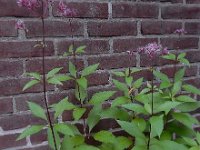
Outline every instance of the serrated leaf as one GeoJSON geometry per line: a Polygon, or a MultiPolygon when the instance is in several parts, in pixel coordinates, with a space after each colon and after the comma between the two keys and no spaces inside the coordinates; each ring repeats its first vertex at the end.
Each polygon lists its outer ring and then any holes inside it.
{"type": "Polygon", "coordinates": [[[47,76],[47,80],[48,79],[52,77],[58,73],[58,72],[64,68],[61,67],[59,68],[55,68],[48,72],[47,76]]]}
{"type": "Polygon", "coordinates": [[[89,127],[89,132],[91,132],[91,131],[96,125],[100,120],[101,118],[99,114],[101,109],[101,106],[94,106],[92,110],[90,112],[87,119],[87,123],[89,127]]]}
{"type": "Polygon", "coordinates": [[[137,68],[131,68],[131,74],[134,73],[141,71],[141,69],[137,68]]]}
{"type": "Polygon", "coordinates": [[[191,93],[200,95],[200,90],[197,88],[191,85],[187,84],[188,85],[183,85],[183,89],[186,91],[191,93]]]}
{"type": "Polygon", "coordinates": [[[110,132],[102,130],[102,131],[99,132],[94,134],[94,136],[93,136],[95,140],[103,143],[113,143],[115,140],[115,136],[110,132]]]}
{"type": "Polygon", "coordinates": [[[60,145],[60,138],[57,132],[55,130],[54,132],[55,138],[55,143],[54,143],[54,139],[53,136],[52,131],[49,127],[47,131],[48,144],[51,148],[55,150],[55,149],[59,149],[60,145]],[[55,148],[55,144],[56,143],[56,146],[55,148]]]}
{"type": "Polygon", "coordinates": [[[116,87],[117,88],[122,91],[124,92],[125,96],[129,96],[128,93],[129,93],[129,89],[128,89],[127,85],[114,79],[113,78],[113,82],[116,87]]]}
{"type": "Polygon", "coordinates": [[[82,136],[77,135],[79,136],[73,136],[73,137],[66,135],[63,140],[62,142],[61,149],[62,150],[74,150],[74,147],[77,146],[84,144],[84,137],[82,136]]]}
{"type": "Polygon", "coordinates": [[[56,131],[65,135],[74,136],[74,132],[73,131],[68,125],[63,123],[58,123],[60,124],[56,124],[55,123],[54,128],[56,131]]]}
{"type": "Polygon", "coordinates": [[[78,100],[82,102],[84,101],[87,96],[87,89],[85,89],[81,86],[76,85],[75,91],[75,95],[77,99],[78,100]]]}
{"type": "Polygon", "coordinates": [[[186,102],[184,103],[183,103],[177,106],[176,109],[177,109],[182,112],[189,112],[194,111],[199,108],[200,108],[200,102],[186,102]]]}
{"type": "Polygon", "coordinates": [[[93,64],[95,65],[91,65],[85,68],[84,69],[82,72],[82,77],[87,76],[95,72],[97,69],[99,65],[100,64],[93,64]]]}
{"type": "Polygon", "coordinates": [[[127,76],[129,77],[125,77],[126,84],[130,87],[132,86],[133,78],[132,76],[127,76]]]}
{"type": "Polygon", "coordinates": [[[99,148],[89,145],[82,145],[77,147],[73,150],[101,150],[99,148]]]}
{"type": "Polygon", "coordinates": [[[80,119],[86,111],[86,108],[75,108],[73,112],[73,116],[76,121],[80,119]]]}
{"type": "Polygon", "coordinates": [[[34,78],[38,80],[41,80],[41,77],[39,73],[35,72],[30,72],[32,73],[26,73],[27,75],[34,78]]]}
{"type": "Polygon", "coordinates": [[[76,77],[76,71],[77,73],[76,68],[74,64],[71,63],[73,62],[69,62],[69,71],[71,75],[71,76],[76,77]]]}
{"type": "Polygon", "coordinates": [[[150,114],[152,113],[151,106],[150,104],[146,103],[144,106],[145,110],[150,114]]]}
{"type": "Polygon", "coordinates": [[[79,86],[80,86],[85,89],[87,89],[88,83],[87,79],[84,77],[82,77],[76,80],[79,86]]]}
{"type": "Polygon", "coordinates": [[[179,82],[175,82],[172,89],[172,95],[174,96],[179,93],[181,89],[182,83],[181,81],[177,81],[179,82]]]}
{"type": "Polygon", "coordinates": [[[167,75],[164,74],[159,71],[154,70],[153,73],[156,77],[165,82],[171,83],[170,82],[170,81],[167,75]]]}
{"type": "Polygon", "coordinates": [[[129,148],[132,144],[132,143],[131,139],[130,139],[126,137],[120,136],[118,137],[117,137],[115,141],[116,145],[116,146],[119,150],[123,150],[129,148]]]}
{"type": "Polygon", "coordinates": [[[151,137],[155,137],[156,136],[160,137],[161,134],[164,128],[164,125],[163,116],[154,116],[150,118],[151,128],[151,137]]]}
{"type": "Polygon", "coordinates": [[[168,59],[171,60],[176,60],[176,56],[174,54],[170,53],[167,55],[162,56],[162,58],[168,59]]]}
{"type": "Polygon", "coordinates": [[[177,97],[176,96],[176,100],[182,102],[196,102],[196,100],[186,95],[181,95],[177,97]]]}
{"type": "Polygon", "coordinates": [[[163,103],[156,107],[158,108],[155,108],[155,112],[159,112],[164,111],[166,115],[167,114],[168,114],[170,110],[181,104],[180,102],[167,101],[163,103]]]}
{"type": "Polygon", "coordinates": [[[119,105],[125,104],[130,102],[132,101],[128,98],[123,96],[121,97],[117,97],[117,98],[113,100],[112,105],[112,107],[121,106],[119,105]]]}
{"type": "Polygon", "coordinates": [[[196,139],[198,143],[199,145],[200,143],[200,133],[198,131],[196,135],[196,139]]]}
{"type": "Polygon", "coordinates": [[[58,104],[53,105],[53,108],[55,112],[54,117],[55,119],[59,116],[66,110],[71,110],[75,108],[76,108],[76,106],[69,102],[68,103],[68,98],[64,98],[64,99],[57,103],[58,104]]]}
{"type": "Polygon", "coordinates": [[[60,81],[55,77],[53,77],[49,79],[46,81],[50,84],[59,85],[63,85],[61,81],[60,81]]]}
{"type": "Polygon", "coordinates": [[[197,144],[195,140],[187,137],[182,137],[183,139],[187,144],[187,145],[192,146],[197,146],[197,144]]]}
{"type": "Polygon", "coordinates": [[[137,125],[139,129],[143,132],[146,128],[146,121],[142,118],[135,118],[132,122],[136,123],[134,124],[137,125]]]}
{"type": "Polygon", "coordinates": [[[69,77],[71,76],[65,75],[57,75],[53,78],[55,78],[60,81],[63,82],[73,79],[74,78],[69,77]]]}
{"type": "Polygon", "coordinates": [[[80,47],[76,48],[76,53],[80,54],[78,53],[84,53],[86,51],[84,51],[86,47],[87,46],[78,46],[80,47]]]}
{"type": "Polygon", "coordinates": [[[28,102],[28,105],[33,115],[39,118],[41,118],[45,120],[47,120],[47,118],[44,110],[41,106],[37,104],[32,102],[28,102]]]}
{"type": "Polygon", "coordinates": [[[89,102],[91,104],[92,104],[96,105],[101,103],[107,100],[115,94],[113,93],[117,93],[114,91],[104,91],[102,92],[96,93],[94,94],[89,102]]]}
{"type": "Polygon", "coordinates": [[[190,66],[190,62],[186,59],[185,58],[181,58],[179,61],[183,64],[188,65],[186,66],[190,66]]]}
{"type": "Polygon", "coordinates": [[[185,68],[184,68],[180,69],[180,70],[176,72],[174,80],[175,82],[182,81],[183,78],[185,73],[185,68]]]}
{"type": "Polygon", "coordinates": [[[137,89],[137,88],[141,87],[141,86],[143,82],[143,78],[140,78],[133,83],[133,87],[137,89]]]}
{"type": "Polygon", "coordinates": [[[186,53],[180,53],[177,58],[178,60],[185,57],[186,55],[186,53]]]}
{"type": "Polygon", "coordinates": [[[126,76],[125,75],[123,72],[113,71],[112,73],[117,76],[122,77],[126,76]]]}
{"type": "Polygon", "coordinates": [[[144,107],[139,104],[129,103],[130,104],[126,104],[122,105],[122,107],[137,113],[140,114],[148,114],[144,107]]]}
{"type": "Polygon", "coordinates": [[[28,90],[26,89],[30,88],[35,85],[39,83],[39,81],[37,80],[32,80],[25,84],[24,88],[23,86],[23,91],[28,90]]]}
{"type": "Polygon", "coordinates": [[[44,126],[42,125],[33,125],[33,126],[26,128],[20,135],[17,139],[17,141],[22,139],[28,136],[35,134],[39,132],[43,129],[44,126]]]}

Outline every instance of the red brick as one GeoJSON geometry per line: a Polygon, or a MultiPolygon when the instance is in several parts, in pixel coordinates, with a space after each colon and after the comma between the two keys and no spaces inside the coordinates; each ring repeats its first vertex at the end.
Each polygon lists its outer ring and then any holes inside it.
{"type": "Polygon", "coordinates": [[[146,2],[152,1],[150,2],[165,2],[168,3],[166,2],[171,3],[183,3],[183,0],[140,0],[146,2]]]}
{"type": "Polygon", "coordinates": [[[159,40],[155,38],[129,38],[125,39],[125,38],[123,39],[114,39],[113,42],[113,46],[114,52],[118,52],[116,53],[121,52],[132,51],[136,51],[137,49],[138,48],[142,46],[144,46],[149,43],[153,42],[157,42],[159,40]]]}
{"type": "Polygon", "coordinates": [[[109,42],[108,40],[100,39],[96,39],[94,40],[73,40],[75,41],[71,40],[64,40],[57,42],[58,52],[58,54],[63,55],[68,49],[71,44],[73,44],[75,48],[76,48],[83,45],[87,46],[85,50],[85,53],[84,54],[92,55],[93,54],[97,54],[108,53],[109,49],[109,42]]]}
{"type": "MultiPolygon", "coordinates": [[[[24,78],[20,79],[6,79],[2,81],[0,81],[0,96],[6,96],[19,94],[24,93],[35,93],[43,91],[43,87],[41,82],[40,84],[34,86],[31,88],[25,91],[22,91],[23,88],[25,84],[29,81],[31,80],[29,79],[24,78]]],[[[54,90],[54,87],[51,85],[47,85],[47,89],[50,90],[54,90]]]]}
{"type": "Polygon", "coordinates": [[[200,4],[200,1],[198,0],[186,0],[186,3],[193,4],[200,4]]]}
{"type": "Polygon", "coordinates": [[[130,56],[128,55],[123,54],[119,55],[115,55],[105,56],[93,57],[88,59],[89,64],[91,64],[100,63],[99,68],[100,69],[114,69],[119,68],[132,67],[136,65],[136,59],[134,55],[132,56],[131,57],[131,61],[129,60],[130,56]]]}
{"type": "Polygon", "coordinates": [[[47,141],[47,131],[46,130],[42,130],[42,131],[38,133],[31,136],[30,137],[31,142],[33,145],[40,144],[43,142],[47,141]]]}
{"type": "MultiPolygon", "coordinates": [[[[79,18],[108,18],[108,4],[106,3],[87,2],[66,2],[67,6],[76,10],[76,15],[75,15],[72,17],[79,18]]],[[[56,16],[61,16],[61,15],[58,10],[57,7],[58,9],[58,2],[54,2],[53,7],[53,15],[56,16]]]]}
{"type": "Polygon", "coordinates": [[[156,4],[149,4],[133,3],[125,3],[119,2],[117,3],[113,3],[113,17],[116,18],[157,18],[159,13],[158,5],[156,4]]]}
{"type": "Polygon", "coordinates": [[[91,36],[100,36],[104,37],[115,36],[119,36],[128,35],[126,36],[132,35],[136,35],[137,33],[137,29],[136,22],[134,21],[116,21],[110,22],[104,21],[102,22],[89,22],[88,25],[88,34],[91,36]]]}
{"type": "Polygon", "coordinates": [[[186,37],[184,38],[161,38],[161,43],[163,46],[168,48],[169,49],[185,49],[194,48],[192,49],[198,48],[198,44],[199,40],[198,38],[186,37]]]}
{"type": "Polygon", "coordinates": [[[191,51],[187,52],[186,58],[192,63],[199,62],[200,60],[200,55],[199,50],[197,51],[191,51]]]}
{"type": "Polygon", "coordinates": [[[133,78],[136,79],[138,79],[142,77],[148,81],[152,79],[152,72],[148,69],[142,69],[142,70],[138,72],[133,74],[133,78]]]}
{"type": "MultiPolygon", "coordinates": [[[[198,70],[197,66],[192,66],[188,68],[187,68],[185,73],[185,77],[187,77],[196,76],[197,74],[197,68],[198,70]]],[[[172,78],[174,75],[174,70],[173,72],[174,68],[173,66],[170,67],[162,68],[161,71],[162,72],[168,75],[168,77],[172,78]]],[[[176,71],[178,71],[180,68],[181,67],[176,67],[176,71]]]]}
{"type": "Polygon", "coordinates": [[[16,2],[16,0],[0,0],[0,16],[7,17],[5,16],[12,17],[37,17],[41,15],[42,10],[43,9],[39,8],[36,10],[35,11],[35,12],[30,11],[27,9],[23,7],[19,7],[16,2]]]}
{"type": "Polygon", "coordinates": [[[17,30],[15,28],[15,21],[0,21],[0,37],[3,36],[7,36],[8,38],[8,36],[12,37],[17,36],[17,30]]]}
{"type": "MultiPolygon", "coordinates": [[[[39,43],[35,41],[3,41],[1,42],[0,43],[0,48],[1,46],[0,53],[0,58],[16,58],[21,57],[19,58],[28,57],[35,57],[42,56],[42,48],[36,47],[34,48],[35,45],[39,43]]],[[[45,55],[48,56],[53,55],[54,53],[54,51],[53,42],[49,41],[47,43],[47,47],[45,51],[45,55]]]]}
{"type": "Polygon", "coordinates": [[[178,6],[166,6],[162,8],[162,18],[167,19],[200,19],[200,7],[196,6],[192,7],[184,6],[176,5],[178,6]]]}
{"type": "Polygon", "coordinates": [[[181,26],[181,22],[164,21],[163,21],[144,21],[143,20],[141,29],[142,34],[146,35],[151,34],[170,34],[175,33],[173,32],[177,29],[180,29],[182,25],[181,26]]]}
{"type": "Polygon", "coordinates": [[[23,65],[22,61],[0,61],[0,77],[14,77],[12,76],[16,77],[19,76],[23,74],[23,65]]]}
{"type": "Polygon", "coordinates": [[[0,98],[0,116],[2,114],[6,114],[14,112],[13,111],[13,107],[12,98],[0,98]]]}
{"type": "Polygon", "coordinates": [[[116,120],[112,119],[104,119],[100,120],[98,124],[93,128],[92,132],[98,132],[102,130],[106,130],[115,129],[120,127],[116,120]]]}
{"type": "Polygon", "coordinates": [[[200,23],[198,22],[187,22],[189,23],[185,23],[185,29],[187,33],[188,34],[199,35],[200,33],[200,23]]]}
{"type": "Polygon", "coordinates": [[[20,134],[12,134],[8,135],[1,135],[0,138],[0,149],[8,149],[14,147],[26,145],[26,141],[25,139],[18,141],[16,141],[16,140],[19,135],[20,134]]]}
{"type": "MultiPolygon", "coordinates": [[[[69,21],[55,21],[45,20],[45,36],[50,37],[64,37],[73,35],[76,36],[82,36],[84,34],[83,23],[75,21],[72,21],[71,26],[69,21]]],[[[42,22],[40,21],[26,21],[25,23],[27,27],[28,31],[27,33],[27,37],[31,38],[32,37],[42,37],[42,22]]]]}
{"type": "Polygon", "coordinates": [[[44,94],[33,94],[29,95],[21,95],[15,98],[15,103],[17,111],[25,111],[29,110],[28,107],[28,103],[27,103],[28,101],[36,103],[42,106],[44,106],[43,95],[44,94]]]}
{"type": "MultiPolygon", "coordinates": [[[[64,73],[68,72],[68,62],[69,60],[64,58],[51,58],[49,59],[45,59],[45,67],[46,73],[54,68],[59,67],[63,67],[63,68],[60,72],[60,73],[64,73]]],[[[26,63],[25,64],[27,73],[28,72],[37,72],[42,73],[42,59],[27,59],[26,63]]],[[[83,65],[83,60],[81,59],[77,59],[77,65],[80,71],[80,68],[83,68],[84,64],[83,65]]],[[[70,61],[74,62],[73,61],[73,60],[70,59],[70,61]]]]}
{"type": "Polygon", "coordinates": [[[11,130],[22,128],[24,128],[29,125],[43,124],[46,122],[43,120],[39,119],[35,117],[31,114],[15,114],[8,116],[4,116],[0,118],[0,125],[2,128],[2,129],[6,131],[11,130]]]}

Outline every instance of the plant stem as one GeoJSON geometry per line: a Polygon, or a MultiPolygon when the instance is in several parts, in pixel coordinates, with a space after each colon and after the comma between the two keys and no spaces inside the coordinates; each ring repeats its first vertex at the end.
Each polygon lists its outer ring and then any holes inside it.
{"type": "MultiPolygon", "coordinates": [[[[154,110],[153,112],[154,106],[154,100],[153,95],[154,97],[153,93],[154,95],[154,84],[153,69],[154,69],[153,66],[153,64],[151,68],[150,68],[152,76],[151,83],[151,116],[155,115],[154,114],[154,110]]],[[[147,150],[151,149],[150,148],[151,135],[152,127],[150,123],[149,135],[148,136],[147,150]]]]}
{"type": "MultiPolygon", "coordinates": [[[[47,99],[46,84],[45,66],[45,49],[46,45],[45,32],[45,27],[44,18],[43,14],[41,18],[42,22],[42,67],[43,83],[43,90],[44,102],[47,114],[48,119],[48,123],[50,127],[52,133],[53,139],[55,150],[57,150],[57,146],[55,138],[55,135],[52,122],[51,119],[50,112],[48,106],[47,99]]],[[[44,4],[43,0],[42,0],[42,5],[43,13],[44,15],[44,4]]]]}

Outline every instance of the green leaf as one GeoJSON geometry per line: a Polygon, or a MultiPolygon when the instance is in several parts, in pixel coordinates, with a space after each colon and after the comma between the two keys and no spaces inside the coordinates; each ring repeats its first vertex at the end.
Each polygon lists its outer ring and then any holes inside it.
{"type": "Polygon", "coordinates": [[[53,108],[55,112],[54,117],[55,119],[59,116],[66,110],[71,110],[77,107],[72,104],[73,103],[68,102],[68,98],[64,98],[64,99],[57,103],[58,104],[53,105],[53,108]]]}
{"type": "Polygon", "coordinates": [[[172,60],[176,60],[176,56],[174,54],[170,53],[167,55],[162,56],[162,58],[172,60]]]}
{"type": "Polygon", "coordinates": [[[61,81],[60,81],[55,77],[51,77],[53,78],[48,79],[48,83],[56,85],[63,85],[61,81]]]}
{"type": "Polygon", "coordinates": [[[59,123],[59,124],[54,125],[54,128],[56,131],[65,135],[74,136],[74,132],[73,131],[68,125],[63,123],[59,123]]]}
{"type": "Polygon", "coordinates": [[[192,146],[198,146],[195,140],[192,139],[187,137],[182,137],[183,139],[187,144],[187,145],[192,146]]]}
{"type": "Polygon", "coordinates": [[[76,53],[81,54],[79,53],[84,53],[86,51],[84,51],[86,47],[87,46],[78,46],[80,47],[76,48],[76,53]]]}
{"type": "Polygon", "coordinates": [[[131,74],[134,73],[141,71],[141,69],[137,68],[131,68],[131,74]]]}
{"type": "Polygon", "coordinates": [[[129,77],[125,77],[126,84],[130,87],[132,86],[133,78],[132,76],[127,76],[129,77]]]}
{"type": "Polygon", "coordinates": [[[58,72],[64,68],[61,67],[59,68],[55,68],[48,72],[47,76],[47,80],[48,79],[52,77],[58,73],[58,72]]]}
{"type": "Polygon", "coordinates": [[[141,78],[137,80],[133,83],[133,87],[137,89],[138,88],[140,88],[143,82],[143,78],[141,78]]]}
{"type": "Polygon", "coordinates": [[[190,62],[186,59],[185,58],[181,58],[179,61],[183,64],[188,65],[186,66],[190,66],[190,62]]]}
{"type": "Polygon", "coordinates": [[[107,100],[114,95],[115,91],[104,91],[102,92],[96,93],[94,94],[89,102],[91,104],[95,104],[93,105],[99,104],[107,100]]]}
{"type": "Polygon", "coordinates": [[[142,132],[146,129],[146,121],[142,118],[136,118],[131,122],[134,122],[142,132]]]}
{"type": "Polygon", "coordinates": [[[33,126],[26,128],[20,135],[17,139],[17,141],[22,139],[28,136],[35,134],[39,132],[43,129],[44,126],[42,125],[33,125],[33,126]]]}
{"type": "Polygon", "coordinates": [[[97,69],[99,65],[100,64],[93,64],[95,65],[91,65],[85,68],[84,69],[82,72],[82,77],[85,76],[87,76],[95,72],[97,69]]]}
{"type": "Polygon", "coordinates": [[[101,118],[99,114],[100,114],[101,106],[94,106],[92,110],[90,112],[87,119],[87,123],[89,127],[89,132],[91,132],[91,131],[96,125],[100,120],[101,118]]]}
{"type": "Polygon", "coordinates": [[[76,77],[76,71],[77,73],[76,68],[74,64],[71,63],[73,62],[69,62],[69,71],[71,75],[71,76],[76,77]]]}
{"type": "Polygon", "coordinates": [[[73,116],[76,121],[80,119],[86,111],[86,108],[75,108],[73,112],[73,116]]]}
{"type": "Polygon", "coordinates": [[[84,77],[82,77],[78,79],[77,80],[78,85],[82,87],[83,89],[87,89],[88,83],[86,78],[84,77]]]}
{"type": "Polygon", "coordinates": [[[40,82],[37,80],[32,80],[27,83],[26,84],[23,88],[23,92],[24,91],[29,88],[30,88],[40,82]]]}
{"type": "Polygon", "coordinates": [[[60,81],[62,82],[67,81],[72,79],[74,78],[72,78],[67,75],[57,75],[53,78],[55,78],[60,81]]]}
{"type": "Polygon", "coordinates": [[[84,137],[82,136],[77,135],[79,136],[73,136],[73,137],[66,135],[63,140],[62,143],[61,150],[74,150],[74,147],[77,146],[84,144],[84,137]]]}
{"type": "Polygon", "coordinates": [[[172,115],[174,119],[175,119],[189,128],[192,129],[192,128],[194,124],[198,124],[198,120],[197,122],[196,118],[193,117],[187,113],[173,113],[172,115]]]}
{"type": "Polygon", "coordinates": [[[180,69],[180,70],[176,72],[174,80],[175,82],[182,81],[182,79],[184,76],[185,72],[185,68],[184,68],[180,69]]]}
{"type": "Polygon", "coordinates": [[[192,147],[188,150],[199,150],[200,148],[200,146],[195,146],[193,147],[192,147]]]}
{"type": "Polygon", "coordinates": [[[200,95],[200,90],[195,87],[191,85],[187,84],[188,85],[183,85],[183,89],[186,91],[191,93],[200,95]]]}
{"type": "Polygon", "coordinates": [[[27,75],[32,77],[38,80],[41,80],[41,77],[39,73],[35,72],[30,72],[32,73],[26,73],[27,75]]]}
{"type": "Polygon", "coordinates": [[[170,82],[170,81],[168,77],[166,77],[168,76],[164,74],[159,71],[154,70],[153,73],[156,77],[165,82],[171,83],[170,82]]]}
{"type": "Polygon", "coordinates": [[[132,122],[132,123],[124,121],[118,121],[120,120],[117,121],[119,125],[120,125],[122,129],[126,131],[126,132],[134,137],[139,137],[143,139],[145,139],[145,136],[144,135],[135,123],[132,122]]]}
{"type": "MultiPolygon", "coordinates": [[[[48,136],[47,135],[48,140],[48,144],[51,148],[55,150],[55,147],[54,140],[51,128],[48,128],[47,132],[48,136]]],[[[60,138],[57,132],[55,130],[54,132],[55,138],[57,149],[59,149],[60,145],[60,138]]]]}
{"type": "Polygon", "coordinates": [[[131,139],[126,138],[128,137],[118,136],[120,137],[117,137],[115,141],[116,145],[116,146],[119,150],[123,150],[129,148],[132,144],[132,143],[131,139]]]}
{"type": "Polygon", "coordinates": [[[149,103],[146,103],[144,106],[145,110],[150,114],[152,113],[151,106],[149,103]]]}
{"type": "Polygon", "coordinates": [[[140,114],[148,114],[144,107],[139,104],[129,103],[130,104],[126,104],[122,105],[122,107],[137,113],[140,114]]]}
{"type": "Polygon", "coordinates": [[[33,115],[37,117],[41,118],[45,120],[47,120],[47,118],[44,110],[41,106],[37,104],[32,102],[28,102],[28,105],[33,115]]]}
{"type": "Polygon", "coordinates": [[[151,137],[159,136],[159,138],[163,130],[164,126],[163,116],[162,115],[160,116],[154,116],[150,118],[151,128],[151,137]]]}
{"type": "Polygon", "coordinates": [[[130,99],[124,96],[120,97],[118,97],[112,101],[112,107],[121,106],[119,105],[125,104],[131,102],[130,99]]]}
{"type": "Polygon", "coordinates": [[[74,47],[72,44],[71,44],[68,49],[68,52],[72,53],[74,50],[73,51],[74,47]]]}
{"type": "Polygon", "coordinates": [[[186,55],[186,53],[180,53],[177,58],[178,60],[185,57],[186,55]]]}
{"type": "Polygon", "coordinates": [[[93,146],[87,145],[82,145],[77,147],[73,150],[101,150],[98,148],[93,146]]]}
{"type": "Polygon", "coordinates": [[[172,95],[174,96],[179,93],[181,89],[182,83],[181,81],[177,81],[179,82],[175,82],[172,89],[172,95]]]}
{"type": "Polygon", "coordinates": [[[115,136],[110,132],[102,130],[103,131],[101,131],[97,133],[93,135],[95,136],[93,136],[95,140],[103,143],[113,143],[115,140],[115,136]]]}
{"type": "Polygon", "coordinates": [[[154,111],[157,113],[163,111],[164,111],[166,115],[168,114],[170,110],[181,104],[180,102],[167,101],[161,104],[157,107],[156,107],[154,111]]]}
{"type": "Polygon", "coordinates": [[[122,77],[124,77],[126,75],[122,72],[113,71],[112,73],[117,76],[122,77]]]}
{"type": "Polygon", "coordinates": [[[200,133],[198,131],[196,135],[196,139],[198,143],[199,145],[200,143],[200,133]]]}
{"type": "Polygon", "coordinates": [[[177,97],[176,96],[176,100],[182,102],[196,102],[196,100],[186,95],[181,95],[177,97]]]}
{"type": "Polygon", "coordinates": [[[180,110],[182,112],[189,112],[194,111],[199,108],[200,108],[200,102],[186,102],[184,103],[183,103],[177,106],[176,109],[180,110]]]}
{"type": "Polygon", "coordinates": [[[128,95],[129,91],[129,90],[126,84],[120,82],[114,79],[113,78],[113,82],[116,87],[120,90],[124,92],[125,96],[130,96],[128,95]]]}
{"type": "Polygon", "coordinates": [[[79,101],[84,102],[84,101],[87,96],[87,89],[85,89],[81,86],[78,87],[77,84],[75,90],[75,95],[76,97],[79,101]]]}

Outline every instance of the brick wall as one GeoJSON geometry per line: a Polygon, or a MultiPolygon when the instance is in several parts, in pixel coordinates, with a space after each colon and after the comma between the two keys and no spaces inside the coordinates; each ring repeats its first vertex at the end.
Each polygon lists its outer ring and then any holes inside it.
{"type": "MultiPolygon", "coordinates": [[[[183,51],[187,52],[187,57],[193,63],[187,71],[185,79],[199,87],[200,81],[199,66],[200,68],[200,43],[199,39],[200,29],[200,0],[71,0],[69,4],[78,10],[77,17],[72,20],[73,32],[70,31],[68,18],[61,18],[57,12],[56,7],[56,3],[50,10],[47,18],[45,22],[48,49],[46,49],[46,69],[49,70],[54,67],[63,66],[67,71],[67,60],[61,56],[74,39],[75,45],[87,45],[86,55],[78,58],[80,69],[87,65],[99,62],[100,67],[96,74],[90,76],[90,85],[89,92],[104,89],[112,88],[111,79],[111,69],[120,69],[131,66],[146,67],[148,62],[145,58],[141,58],[136,54],[133,55],[131,64],[128,59],[126,51],[131,50],[135,51],[137,47],[144,45],[150,42],[155,41],[167,46],[172,51],[178,47],[183,51]],[[178,36],[173,34],[174,30],[180,28],[184,28],[188,32],[178,40],[178,36]],[[74,36],[73,40],[70,35],[74,36]]],[[[26,101],[29,100],[42,104],[42,86],[40,85],[22,93],[22,88],[28,79],[22,74],[32,71],[41,71],[41,63],[42,50],[33,47],[41,38],[41,22],[36,18],[36,14],[29,12],[25,9],[17,7],[15,0],[0,0],[0,149],[19,150],[42,150],[49,149],[45,146],[46,134],[41,134],[16,142],[15,140],[19,133],[29,124],[35,124],[42,121],[34,118],[28,110],[26,101]],[[22,31],[16,31],[14,27],[17,18],[22,18],[25,22],[29,31],[27,34],[22,31]]],[[[48,102],[52,103],[68,95],[72,97],[72,84],[67,84],[61,87],[48,86],[48,102]]],[[[171,66],[167,62],[160,60],[154,63],[162,70],[170,75],[171,66]]],[[[70,113],[65,113],[62,119],[67,120],[71,119],[70,113]]],[[[148,72],[144,71],[139,75],[144,75],[148,80],[148,72]]],[[[107,127],[113,126],[112,122],[106,122],[107,127]]],[[[105,121],[100,124],[106,125],[105,121]]]]}

